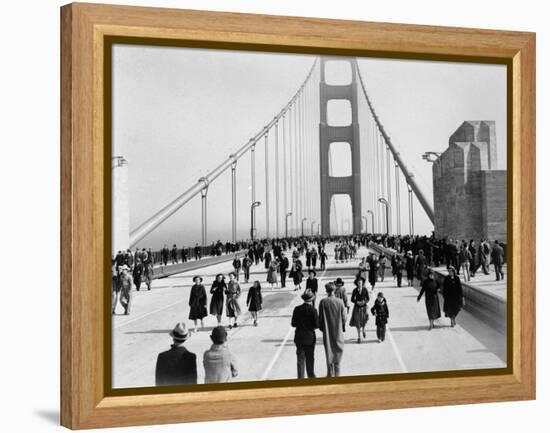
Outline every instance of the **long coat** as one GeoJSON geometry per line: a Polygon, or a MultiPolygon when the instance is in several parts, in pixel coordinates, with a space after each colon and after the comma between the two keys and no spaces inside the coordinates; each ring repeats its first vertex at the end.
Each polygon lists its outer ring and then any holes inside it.
{"type": "Polygon", "coordinates": [[[368,267],[368,279],[371,286],[374,286],[377,280],[379,263],[377,259],[371,258],[373,259],[367,259],[368,267]]]}
{"type": "Polygon", "coordinates": [[[224,299],[224,293],[227,287],[225,281],[219,281],[215,280],[212,285],[210,292],[212,296],[210,304],[210,315],[222,315],[223,311],[224,299]]]}
{"type": "Polygon", "coordinates": [[[203,319],[207,314],[206,305],[207,301],[207,297],[205,287],[201,284],[194,284],[191,289],[190,293],[189,302],[190,311],[189,312],[189,319],[192,320],[203,319]]]}
{"type": "Polygon", "coordinates": [[[227,287],[225,291],[226,297],[226,313],[228,317],[236,317],[241,314],[241,309],[239,304],[238,299],[241,293],[241,289],[239,283],[235,280],[228,282],[227,287]]]}
{"type": "Polygon", "coordinates": [[[344,336],[346,317],[346,310],[342,300],[331,295],[319,301],[319,328],[323,334],[323,342],[325,349],[326,356],[328,364],[336,363],[340,362],[344,349],[344,336]]]}
{"type": "Polygon", "coordinates": [[[187,384],[197,384],[197,376],[196,355],[190,352],[183,346],[178,346],[174,345],[170,350],[163,352],[158,355],[155,372],[155,380],[156,386],[187,384]]]}
{"type": "Polygon", "coordinates": [[[462,308],[463,306],[463,296],[462,285],[459,277],[457,276],[452,277],[449,275],[447,275],[444,280],[443,285],[443,295],[444,301],[443,310],[446,317],[456,317],[462,308]]]}
{"type": "Polygon", "coordinates": [[[427,314],[429,319],[433,320],[437,319],[441,317],[441,313],[438,293],[439,287],[439,283],[433,279],[427,278],[422,282],[421,286],[421,290],[419,294],[417,299],[420,300],[423,295],[425,295],[425,302],[427,314]]]}
{"type": "Polygon", "coordinates": [[[253,286],[251,286],[248,292],[247,297],[247,303],[249,311],[258,311],[262,309],[262,298],[261,289],[257,287],[253,286]]]}

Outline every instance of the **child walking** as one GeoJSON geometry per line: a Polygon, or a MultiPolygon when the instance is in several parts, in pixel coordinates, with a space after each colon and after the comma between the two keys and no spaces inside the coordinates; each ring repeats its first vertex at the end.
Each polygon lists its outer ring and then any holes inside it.
{"type": "Polygon", "coordinates": [[[388,307],[387,302],[382,292],[378,292],[376,300],[371,310],[372,315],[376,317],[376,322],[378,343],[379,343],[385,340],[386,327],[389,317],[389,311],[388,307]]]}

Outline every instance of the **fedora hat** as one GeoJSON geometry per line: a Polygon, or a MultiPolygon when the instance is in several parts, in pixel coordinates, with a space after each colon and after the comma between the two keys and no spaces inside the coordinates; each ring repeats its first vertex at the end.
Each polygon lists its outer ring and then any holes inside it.
{"type": "Polygon", "coordinates": [[[126,270],[126,271],[130,270],[129,266],[128,266],[124,264],[125,265],[119,266],[119,271],[123,271],[126,270]]]}
{"type": "Polygon", "coordinates": [[[312,269],[311,268],[308,272],[309,274],[313,274],[313,276],[316,276],[316,271],[312,269]]]}
{"type": "Polygon", "coordinates": [[[176,324],[174,328],[169,334],[175,341],[179,341],[181,342],[186,341],[189,337],[189,333],[186,324],[182,322],[176,324]]]}
{"type": "Polygon", "coordinates": [[[344,284],[343,280],[341,280],[343,279],[339,277],[335,280],[334,284],[337,286],[343,286],[344,284]]]}
{"type": "Polygon", "coordinates": [[[193,278],[193,282],[196,282],[197,279],[199,279],[201,283],[203,280],[204,279],[200,276],[196,276],[194,277],[193,278]]]}
{"type": "Polygon", "coordinates": [[[301,298],[305,301],[307,301],[312,302],[315,297],[314,293],[309,289],[306,289],[302,295],[301,294],[301,298]]]}

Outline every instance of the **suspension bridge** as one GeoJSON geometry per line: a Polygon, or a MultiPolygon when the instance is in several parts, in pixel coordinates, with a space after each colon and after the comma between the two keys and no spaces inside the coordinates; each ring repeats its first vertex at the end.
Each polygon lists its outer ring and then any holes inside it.
{"type": "MultiPolygon", "coordinates": [[[[341,276],[350,297],[360,258],[371,252],[397,253],[385,240],[415,236],[415,215],[422,211],[433,224],[435,219],[433,206],[386,130],[369,95],[367,82],[354,58],[322,57],[313,60],[293,95],[283,107],[235,151],[191,185],[177,197],[130,231],[127,222],[113,221],[113,252],[144,247],[146,237],[195,198],[201,201],[200,239],[196,243],[199,249],[189,247],[183,262],[174,264],[155,252],[155,278],[149,291],[140,290],[133,298],[132,315],[113,315],[113,386],[118,387],[153,386],[156,355],[170,345],[168,333],[176,322],[187,321],[189,292],[193,276],[201,274],[208,290],[216,274],[232,272],[234,258],[246,254],[251,245],[264,245],[268,251],[286,240],[291,255],[295,245],[305,242],[312,246],[326,241],[327,264],[324,270],[317,269],[321,298],[325,283],[341,276]],[[231,191],[231,233],[221,242],[209,238],[208,221],[209,189],[219,182],[231,191]],[[343,261],[335,257],[334,249],[341,236],[353,239],[359,248],[354,258],[343,261]],[[349,82],[333,84],[327,74],[328,66],[336,62],[349,70],[349,82]],[[245,158],[249,160],[250,189],[243,194],[238,189],[237,179],[245,158]],[[249,230],[245,239],[239,236],[238,210],[244,207],[249,211],[249,230]],[[339,118],[331,112],[347,113],[339,118]]],[[[397,286],[389,267],[385,277],[375,288],[384,292],[390,307],[389,337],[385,344],[374,346],[374,321],[371,317],[366,344],[355,345],[355,329],[347,329],[343,375],[354,375],[505,367],[506,363],[505,333],[478,311],[484,309],[483,302],[501,307],[505,302],[503,286],[488,287],[489,282],[470,283],[472,300],[484,296],[475,309],[461,313],[458,326],[450,329],[444,317],[436,330],[427,331],[424,305],[415,301],[419,287],[397,286]]],[[[295,378],[296,371],[290,317],[293,308],[302,302],[292,283],[285,289],[279,283],[272,287],[265,283],[263,309],[260,315],[260,326],[253,327],[248,313],[243,314],[241,327],[230,331],[229,344],[241,364],[238,381],[295,378]]],[[[210,346],[208,335],[215,323],[215,317],[206,317],[205,328],[195,333],[188,343],[188,349],[200,355],[210,346]]],[[[266,282],[267,268],[260,262],[252,265],[250,281],[266,282]]],[[[316,371],[319,377],[325,374],[321,339],[317,338],[316,371]]],[[[122,156],[117,156],[113,166],[114,192],[120,171],[128,169],[122,156]]],[[[243,311],[249,285],[241,279],[243,311]]]]}

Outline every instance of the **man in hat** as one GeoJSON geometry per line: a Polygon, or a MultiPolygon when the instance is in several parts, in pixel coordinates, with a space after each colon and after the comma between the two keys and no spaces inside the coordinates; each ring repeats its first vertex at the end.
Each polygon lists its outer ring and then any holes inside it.
{"type": "Polygon", "coordinates": [[[314,269],[310,269],[308,274],[308,278],[306,280],[306,290],[310,290],[313,294],[313,299],[312,303],[315,308],[316,293],[317,295],[318,287],[318,280],[316,277],[316,273],[314,269]]]}
{"type": "Polygon", "coordinates": [[[173,343],[170,349],[158,355],[155,372],[155,380],[156,386],[162,386],[188,384],[197,384],[197,376],[196,355],[188,351],[183,344],[190,336],[185,323],[178,323],[169,334],[173,338],[173,343]]]}
{"type": "Polygon", "coordinates": [[[224,326],[217,326],[212,331],[210,337],[213,344],[210,349],[205,352],[203,358],[203,364],[205,372],[205,383],[221,383],[228,382],[238,375],[237,366],[235,357],[226,345],[227,339],[227,332],[224,326]]]}
{"type": "Polygon", "coordinates": [[[335,287],[334,294],[335,297],[341,299],[346,309],[346,312],[349,312],[349,307],[348,300],[346,292],[342,278],[338,277],[334,283],[335,287]]]}
{"type": "Polygon", "coordinates": [[[132,295],[133,279],[129,272],[130,269],[128,265],[123,265],[119,267],[120,277],[120,282],[119,280],[120,288],[120,302],[123,307],[125,311],[125,315],[130,315],[130,307],[132,295]]]}
{"type": "Polygon", "coordinates": [[[340,376],[340,364],[344,349],[344,337],[346,318],[346,311],[342,300],[334,296],[335,287],[334,283],[329,283],[325,285],[327,297],[321,300],[319,304],[319,328],[323,334],[323,342],[325,350],[327,367],[327,377],[340,376]]]}
{"type": "Polygon", "coordinates": [[[297,375],[299,379],[304,378],[304,366],[307,373],[308,378],[315,378],[314,367],[314,355],[316,340],[315,329],[318,329],[318,314],[313,304],[315,299],[315,295],[310,289],[306,289],[301,297],[305,303],[294,308],[290,326],[296,327],[294,342],[296,346],[297,362],[297,375]]]}

